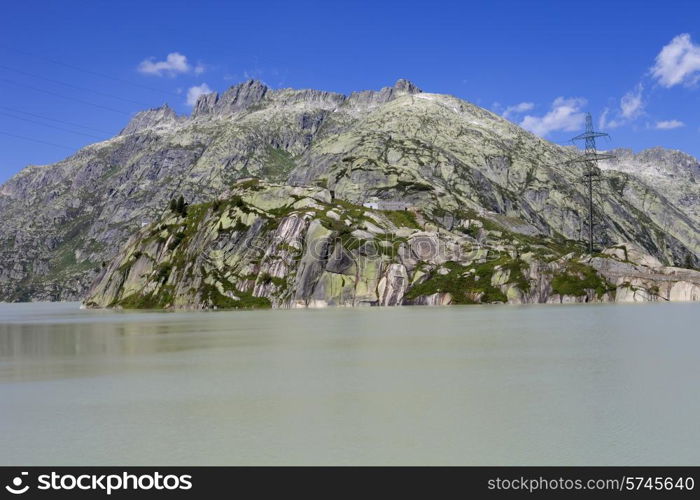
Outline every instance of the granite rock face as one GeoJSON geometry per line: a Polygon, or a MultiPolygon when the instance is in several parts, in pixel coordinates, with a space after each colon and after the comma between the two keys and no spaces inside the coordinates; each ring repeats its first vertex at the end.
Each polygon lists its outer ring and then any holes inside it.
{"type": "MultiPolygon", "coordinates": [[[[636,154],[626,149],[618,149],[611,151],[615,159],[601,162],[601,168],[614,179],[614,171],[622,172],[642,181],[645,187],[652,187],[669,201],[681,212],[692,220],[696,222],[700,219],[700,162],[693,157],[680,151],[655,147],[640,152],[636,154]]],[[[625,193],[625,189],[634,189],[634,185],[627,187],[623,181],[616,186],[626,197],[634,202],[640,210],[645,211],[645,197],[643,193],[625,193]]]]}
{"type": "Polygon", "coordinates": [[[267,184],[254,180],[237,183],[232,190],[217,200],[189,207],[186,215],[172,211],[139,231],[104,270],[89,291],[85,303],[89,307],[200,309],[269,307],[292,307],[432,305],[488,303],[553,303],[699,300],[700,296],[700,272],[664,266],[634,245],[613,247],[594,257],[583,254],[584,246],[565,239],[514,233],[477,215],[456,222],[459,229],[449,231],[412,211],[384,211],[332,200],[328,189],[267,184]],[[479,226],[478,233],[467,230],[479,226]]]}
{"type": "MultiPolygon", "coordinates": [[[[181,195],[192,206],[225,196],[237,180],[251,177],[325,193],[328,210],[339,216],[344,202],[356,206],[369,202],[383,208],[399,206],[412,210],[421,234],[398,249],[396,264],[404,267],[410,282],[429,249],[442,245],[451,252],[460,245],[443,235],[461,231],[483,244],[499,232],[533,238],[579,240],[585,235],[586,206],[580,171],[566,164],[572,151],[541,139],[490,112],[455,97],[423,92],[411,83],[400,79],[394,86],[346,95],[314,90],[272,89],[252,79],[219,94],[202,95],[189,117],[178,116],[167,106],[138,113],[117,137],[84,148],[54,165],[27,167],[0,187],[0,301],[81,299],[96,276],[103,274],[128,240],[167,215],[170,200],[181,195]]],[[[600,248],[632,244],[667,267],[698,267],[700,248],[698,202],[697,161],[681,153],[653,150],[635,155],[619,153],[619,162],[602,165],[598,210],[600,248]]],[[[412,298],[401,267],[371,279],[370,271],[348,261],[348,250],[328,246],[327,251],[338,258],[320,269],[313,261],[294,271],[304,279],[289,288],[302,293],[285,299],[304,306],[319,301],[346,303],[350,283],[342,272],[352,269],[364,277],[353,285],[353,303],[395,303],[404,290],[404,300],[438,304],[455,299],[448,291],[412,298]],[[340,291],[330,301],[327,290],[340,291]],[[379,298],[377,288],[384,277],[379,298]]],[[[292,265],[283,259],[265,272],[277,278],[292,265]]],[[[290,228],[306,238],[309,222],[290,221],[290,228]]],[[[435,259],[435,265],[456,262],[450,253],[435,259]]],[[[261,296],[271,293],[272,283],[259,283],[261,296]]],[[[512,293],[513,300],[534,301],[532,295],[512,293]]],[[[380,230],[369,223],[358,235],[380,230]]]]}

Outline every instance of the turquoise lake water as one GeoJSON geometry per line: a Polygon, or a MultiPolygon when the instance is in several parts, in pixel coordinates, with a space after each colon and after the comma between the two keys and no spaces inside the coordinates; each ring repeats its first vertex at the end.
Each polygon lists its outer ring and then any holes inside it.
{"type": "Polygon", "coordinates": [[[409,464],[546,465],[700,465],[700,304],[485,306],[159,313],[80,310],[77,303],[0,304],[0,464],[6,465],[409,464]]]}

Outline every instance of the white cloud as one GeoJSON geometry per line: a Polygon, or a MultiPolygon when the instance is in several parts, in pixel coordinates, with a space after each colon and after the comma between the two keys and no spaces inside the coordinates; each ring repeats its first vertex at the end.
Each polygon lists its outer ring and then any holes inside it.
{"type": "Polygon", "coordinates": [[[503,111],[502,116],[508,119],[510,116],[520,114],[525,112],[530,111],[535,107],[534,103],[530,102],[522,102],[513,106],[509,106],[503,111]]]}
{"type": "Polygon", "coordinates": [[[644,109],[646,104],[643,97],[644,86],[639,82],[634,88],[628,92],[620,99],[619,108],[614,111],[614,118],[610,118],[611,112],[609,108],[605,108],[599,119],[598,124],[599,128],[604,129],[608,128],[610,129],[619,127],[627,124],[644,114],[644,109]]]}
{"type": "Polygon", "coordinates": [[[620,100],[620,113],[622,117],[630,120],[639,116],[643,111],[645,104],[642,97],[643,87],[640,82],[634,89],[626,93],[620,100]]]}
{"type": "Polygon", "coordinates": [[[201,95],[208,94],[212,92],[212,91],[206,83],[202,83],[201,85],[190,87],[187,92],[187,96],[186,101],[187,105],[194,106],[201,95]]]}
{"type": "Polygon", "coordinates": [[[661,130],[668,130],[677,128],[685,126],[684,122],[677,120],[669,120],[665,121],[659,121],[655,123],[655,128],[661,130]]]}
{"type": "Polygon", "coordinates": [[[571,131],[579,130],[583,125],[585,121],[585,114],[581,110],[588,102],[582,98],[570,98],[558,97],[552,104],[550,111],[543,116],[539,117],[528,115],[524,117],[520,124],[524,128],[540,136],[545,137],[550,133],[558,130],[571,131]]]}
{"type": "MultiPolygon", "coordinates": [[[[619,127],[625,124],[627,122],[624,120],[619,118],[615,119],[609,119],[610,113],[610,108],[605,108],[600,116],[598,121],[598,125],[599,129],[611,129],[619,127]]],[[[619,117],[620,113],[619,110],[616,112],[619,117]]]]}
{"type": "Polygon", "coordinates": [[[677,36],[668,44],[664,46],[656,58],[656,63],[651,69],[652,74],[663,87],[671,87],[680,84],[691,85],[697,82],[700,77],[700,45],[693,44],[689,34],[685,33],[677,36]]]}
{"type": "MultiPolygon", "coordinates": [[[[159,76],[167,75],[172,77],[178,74],[188,73],[193,70],[192,66],[188,63],[186,56],[177,52],[174,52],[167,55],[166,60],[162,61],[157,61],[152,58],[146,59],[139,64],[138,71],[145,74],[159,76]]],[[[195,74],[201,74],[204,70],[203,65],[199,64],[194,69],[195,74]]]]}

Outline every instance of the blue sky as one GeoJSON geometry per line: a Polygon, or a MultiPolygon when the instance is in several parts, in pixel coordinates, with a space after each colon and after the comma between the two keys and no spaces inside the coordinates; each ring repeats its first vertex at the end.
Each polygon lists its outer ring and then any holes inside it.
{"type": "Polygon", "coordinates": [[[297,2],[69,1],[22,1],[3,4],[0,19],[0,183],[27,165],[58,161],[82,146],[115,135],[135,112],[167,102],[180,113],[188,113],[187,95],[193,87],[220,91],[251,76],[273,87],[315,88],[345,93],[390,85],[399,78],[407,78],[428,92],[452,94],[502,114],[555,142],[564,143],[580,129],[583,113],[589,111],[613,138],[605,146],[641,149],[658,145],[683,150],[700,157],[700,2],[591,1],[584,3],[555,1],[411,2],[297,2]]]}

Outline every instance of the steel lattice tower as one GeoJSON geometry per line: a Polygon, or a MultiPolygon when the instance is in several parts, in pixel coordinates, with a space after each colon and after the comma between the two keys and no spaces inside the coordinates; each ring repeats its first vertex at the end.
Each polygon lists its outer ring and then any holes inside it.
{"type": "Polygon", "coordinates": [[[600,172],[598,165],[598,160],[614,158],[614,155],[606,154],[598,154],[596,147],[596,138],[603,137],[608,137],[607,133],[594,131],[591,113],[586,113],[586,131],[570,140],[572,141],[585,140],[585,149],[583,153],[580,157],[569,162],[570,163],[584,163],[586,171],[583,176],[587,186],[588,204],[588,245],[589,253],[593,254],[594,246],[594,216],[593,183],[599,180],[600,172]]]}

